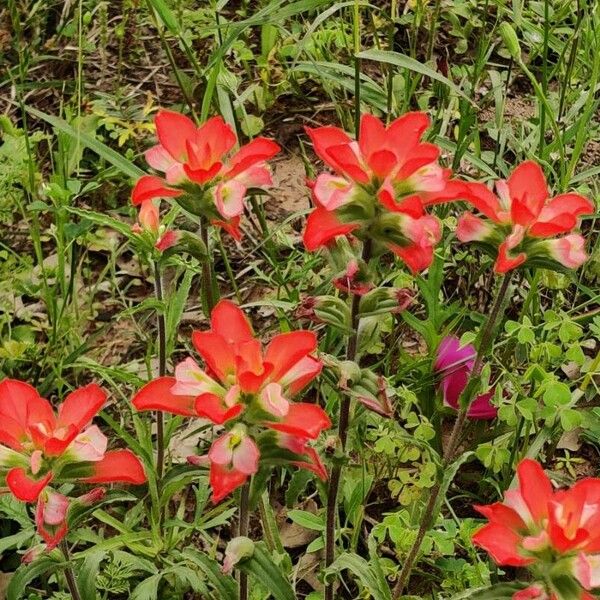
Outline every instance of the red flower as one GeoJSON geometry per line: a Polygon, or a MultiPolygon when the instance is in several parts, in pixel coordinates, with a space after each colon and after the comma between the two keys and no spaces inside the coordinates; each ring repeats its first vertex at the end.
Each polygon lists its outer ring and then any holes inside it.
{"type": "Polygon", "coordinates": [[[379,240],[400,257],[414,273],[427,268],[432,260],[434,248],[442,235],[438,220],[425,213],[424,206],[462,197],[462,183],[448,179],[451,171],[438,166],[440,151],[437,146],[419,141],[430,122],[426,114],[417,112],[403,115],[386,128],[378,118],[368,114],[362,116],[358,143],[337,127],[306,128],[316,153],[336,174],[321,173],[311,185],[315,209],[308,218],[304,235],[305,247],[311,251],[330,243],[335,237],[353,232],[359,236],[370,236],[379,240]]]}
{"type": "Polygon", "coordinates": [[[142,484],[146,479],[139,459],[128,450],[106,452],[107,439],[91,421],[105,403],[106,394],[99,386],[92,384],[76,390],[68,395],[55,414],[49,402],[40,396],[33,387],[21,381],[6,379],[0,382],[0,469],[5,472],[6,484],[16,498],[26,502],[34,502],[49,482],[55,479],[68,479],[68,469],[71,464],[78,463],[76,481],[101,481],[97,478],[104,474],[102,481],[142,484]]]}
{"type": "MultiPolygon", "coordinates": [[[[475,363],[476,349],[470,344],[461,347],[459,339],[455,336],[448,336],[443,339],[439,346],[433,369],[441,375],[441,388],[445,405],[458,411],[460,397],[467,385],[475,363]]],[[[467,415],[471,419],[482,420],[494,419],[497,414],[497,408],[492,405],[490,401],[494,393],[493,390],[477,396],[469,407],[467,415]]]]}
{"type": "Polygon", "coordinates": [[[580,194],[568,193],[550,198],[546,181],[541,167],[533,161],[526,161],[516,168],[507,181],[501,180],[496,182],[497,196],[482,183],[465,183],[466,193],[464,198],[489,220],[466,213],[460,217],[457,229],[457,237],[464,242],[477,241],[487,249],[493,249],[497,256],[495,267],[496,272],[505,273],[525,264],[548,266],[558,263],[569,268],[578,268],[586,259],[583,236],[573,233],[557,239],[549,239],[561,234],[567,234],[577,227],[580,215],[594,213],[594,203],[580,194]]]}
{"type": "Polygon", "coordinates": [[[519,488],[506,491],[504,502],[474,507],[490,521],[473,536],[474,543],[486,550],[499,565],[526,566],[538,562],[550,561],[554,563],[563,558],[571,560],[571,574],[587,589],[600,586],[600,479],[584,479],[574,484],[570,489],[555,491],[540,465],[533,460],[525,459],[518,465],[519,488]]]}
{"type": "Polygon", "coordinates": [[[70,505],[69,498],[59,493],[49,489],[42,492],[38,499],[36,510],[36,524],[38,533],[46,543],[46,549],[51,550],[57,546],[67,533],[68,529],[66,517],[70,505]]]}
{"type": "MultiPolygon", "coordinates": [[[[176,366],[175,377],[161,377],[146,384],[135,396],[132,402],[137,410],[161,410],[175,414],[205,418],[219,426],[242,418],[250,427],[264,427],[305,439],[316,439],[321,431],[331,426],[329,418],[318,405],[292,402],[292,398],[321,372],[322,363],[311,355],[318,345],[314,332],[300,331],[279,334],[263,349],[259,340],[255,338],[250,325],[243,312],[234,303],[222,299],[212,311],[210,331],[193,331],[192,342],[206,365],[204,370],[190,357],[176,366]]],[[[253,471],[248,462],[243,468],[236,464],[234,448],[241,448],[248,456],[254,456],[255,443],[245,429],[241,430],[238,422],[235,436],[231,432],[215,441],[208,456],[211,466],[210,480],[215,502],[243,483],[253,471]],[[213,458],[227,456],[227,461],[213,458]]],[[[311,455],[308,450],[301,455],[311,455]]]]}
{"type": "Polygon", "coordinates": [[[235,237],[239,236],[239,217],[244,209],[244,201],[248,187],[260,187],[272,185],[271,177],[265,161],[278,154],[280,148],[274,141],[264,138],[257,138],[230,155],[237,142],[237,138],[232,128],[220,117],[213,117],[198,128],[187,116],[167,110],[160,110],[154,118],[159,144],[146,151],[146,159],[151,168],[164,173],[165,179],[148,175],[142,176],[135,185],[132,195],[134,206],[155,198],[176,197],[197,192],[198,196],[193,201],[200,214],[205,214],[213,223],[223,227],[235,237]]]}
{"type": "Polygon", "coordinates": [[[132,232],[140,234],[148,233],[151,237],[155,247],[162,252],[178,243],[180,236],[180,232],[171,230],[165,230],[165,228],[160,226],[160,220],[159,207],[153,199],[142,201],[138,217],[138,221],[132,228],[132,232]]]}
{"type": "Polygon", "coordinates": [[[213,502],[217,503],[238,487],[246,482],[247,478],[257,472],[260,455],[259,449],[253,439],[248,435],[243,426],[237,425],[232,431],[221,436],[213,443],[208,454],[210,465],[209,481],[213,492],[213,502]]]}

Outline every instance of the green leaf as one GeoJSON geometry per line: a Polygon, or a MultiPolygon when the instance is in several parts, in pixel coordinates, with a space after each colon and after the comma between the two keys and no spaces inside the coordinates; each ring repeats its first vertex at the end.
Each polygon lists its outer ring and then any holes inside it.
{"type": "Polygon", "coordinates": [[[239,562],[236,567],[243,572],[253,577],[268,589],[273,597],[277,600],[295,600],[296,596],[291,584],[283,577],[280,567],[274,563],[271,557],[266,550],[263,542],[257,542],[252,557],[246,559],[239,562]]]}
{"type": "Polygon", "coordinates": [[[203,572],[208,582],[217,592],[215,596],[218,600],[237,600],[238,591],[236,582],[230,577],[223,574],[218,563],[207,555],[191,548],[187,548],[182,554],[183,557],[190,561],[203,572]]]}
{"type": "Polygon", "coordinates": [[[319,531],[323,531],[325,528],[325,524],[322,516],[317,515],[301,510],[288,510],[287,516],[295,523],[307,529],[319,531]]]}
{"type": "Polygon", "coordinates": [[[6,600],[20,600],[29,589],[29,583],[41,575],[50,573],[60,567],[61,563],[46,555],[42,555],[41,557],[29,564],[21,566],[15,573],[11,579],[6,592],[6,600]]]}
{"type": "Polygon", "coordinates": [[[477,105],[451,81],[443,75],[420,62],[406,55],[397,52],[373,49],[360,52],[356,56],[361,59],[368,60],[390,64],[413,71],[448,86],[451,90],[465,99],[474,106],[477,105]]]}
{"type": "Polygon", "coordinates": [[[131,231],[131,227],[127,224],[106,214],[96,212],[69,206],[63,207],[69,212],[103,226],[113,229],[128,239],[133,239],[137,236],[131,231]]]}
{"type": "Polygon", "coordinates": [[[91,553],[86,557],[80,570],[78,576],[78,586],[83,600],[96,600],[97,596],[96,591],[96,579],[98,575],[100,564],[106,555],[106,551],[99,550],[91,553]]]}
{"type": "Polygon", "coordinates": [[[43,112],[31,107],[26,107],[27,112],[36,117],[45,121],[54,127],[54,129],[71,137],[88,148],[96,153],[123,173],[131,178],[136,179],[144,175],[144,172],[123,156],[102,142],[87,133],[75,129],[63,119],[43,112]]]}
{"type": "Polygon", "coordinates": [[[368,589],[370,596],[373,600],[391,600],[392,596],[389,587],[379,563],[379,559],[376,554],[374,541],[370,540],[369,546],[370,552],[370,561],[353,553],[344,553],[338,557],[334,563],[327,570],[327,575],[336,574],[344,570],[348,570],[359,579],[364,586],[368,589]]]}

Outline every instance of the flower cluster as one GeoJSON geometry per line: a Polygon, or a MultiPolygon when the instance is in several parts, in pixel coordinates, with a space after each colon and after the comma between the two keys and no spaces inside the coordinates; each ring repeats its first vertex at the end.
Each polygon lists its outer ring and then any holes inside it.
{"type": "Polygon", "coordinates": [[[505,492],[504,502],[474,507],[490,521],[473,536],[473,541],[488,552],[499,565],[530,568],[535,574],[546,575],[550,588],[541,585],[538,595],[533,595],[535,588],[528,588],[532,595],[522,595],[517,598],[549,598],[553,593],[562,598],[561,589],[566,586],[575,589],[576,597],[587,598],[584,591],[600,587],[600,479],[591,478],[580,480],[569,489],[555,491],[539,463],[525,458],[517,468],[519,487],[505,492]]]}
{"type": "Polygon", "coordinates": [[[285,460],[313,471],[322,479],[326,479],[326,471],[318,455],[308,441],[317,439],[321,431],[332,426],[329,417],[318,405],[291,401],[292,398],[318,375],[322,367],[321,362],[312,356],[317,344],[315,333],[307,331],[297,331],[276,335],[264,349],[254,336],[249,322],[238,306],[227,300],[221,300],[212,311],[210,331],[193,331],[192,343],[206,365],[203,370],[191,356],[176,366],[175,377],[162,377],[149,382],[132,398],[136,410],[160,410],[184,416],[206,418],[216,426],[224,426],[225,430],[213,443],[206,458],[191,457],[191,462],[197,463],[210,462],[209,478],[214,502],[218,502],[257,472],[260,466],[285,460]]]}
{"type": "MultiPolygon", "coordinates": [[[[98,427],[89,423],[106,402],[106,394],[97,384],[90,384],[74,391],[68,395],[55,413],[50,403],[39,395],[35,388],[24,382],[5,378],[0,384],[0,473],[11,493],[19,500],[30,503],[37,502],[36,520],[39,532],[50,548],[56,545],[67,532],[66,516],[70,503],[69,499],[48,487],[52,483],[70,482],[77,483],[101,483],[122,482],[138,485],[147,481],[141,461],[129,449],[107,451],[108,440],[98,427]]],[[[85,503],[98,496],[98,491],[82,498],[78,501],[85,503]]]]}
{"type": "MultiPolygon", "coordinates": [[[[458,411],[460,397],[467,385],[474,367],[476,355],[475,347],[471,343],[461,347],[459,339],[455,336],[448,336],[443,339],[438,347],[437,354],[433,367],[435,372],[441,377],[440,388],[443,395],[444,405],[458,411]]],[[[467,414],[469,418],[482,420],[493,419],[497,416],[497,408],[492,405],[490,401],[494,394],[493,390],[477,395],[469,406],[467,414]]]]}
{"type": "Polygon", "coordinates": [[[387,127],[375,116],[366,114],[361,119],[359,141],[355,141],[339,128],[330,126],[307,129],[315,152],[335,173],[322,173],[311,183],[312,195],[316,208],[309,216],[304,234],[305,247],[310,251],[329,244],[338,236],[352,234],[362,239],[370,238],[379,242],[402,259],[413,273],[428,268],[432,260],[434,248],[441,238],[441,226],[437,218],[426,213],[425,206],[463,197],[463,183],[450,179],[450,170],[442,168],[438,163],[440,149],[435,145],[420,140],[430,123],[426,113],[416,112],[403,115],[387,127]]]}
{"type": "Polygon", "coordinates": [[[468,212],[460,217],[456,236],[463,242],[476,241],[496,258],[495,271],[503,274],[522,265],[557,267],[556,262],[568,268],[578,268],[588,258],[584,249],[585,239],[579,234],[570,232],[577,227],[579,216],[594,213],[594,205],[590,200],[576,193],[565,193],[550,199],[547,183],[541,167],[533,161],[526,161],[517,167],[506,181],[502,180],[496,181],[496,195],[484,184],[475,182],[466,184],[465,199],[487,218],[487,221],[468,212]],[[556,239],[559,234],[568,234],[556,239]]]}
{"type": "Polygon", "coordinates": [[[150,204],[157,198],[177,198],[181,205],[194,214],[203,215],[214,224],[222,227],[237,239],[241,238],[239,224],[248,188],[261,187],[272,185],[271,177],[266,162],[278,153],[281,148],[273,141],[266,138],[256,138],[229,156],[238,141],[235,132],[221,117],[213,117],[198,128],[188,117],[173,111],[160,110],[154,118],[159,144],[149,149],[145,154],[148,164],[155,170],[164,173],[164,177],[145,175],[138,180],[132,192],[133,205],[147,206],[146,211],[151,212],[150,204]]]}

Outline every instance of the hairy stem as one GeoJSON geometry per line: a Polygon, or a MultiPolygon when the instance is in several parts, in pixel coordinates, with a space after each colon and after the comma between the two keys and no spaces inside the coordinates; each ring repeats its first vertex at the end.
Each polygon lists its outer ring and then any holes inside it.
{"type": "Polygon", "coordinates": [[[74,571],[73,571],[71,559],[68,547],[66,540],[63,539],[60,544],[60,547],[66,561],[64,572],[68,588],[73,600],[82,600],[77,583],[74,571]]]}
{"type": "MultiPolygon", "coordinates": [[[[159,376],[162,377],[166,375],[166,325],[164,312],[164,308],[162,305],[157,312],[158,367],[159,371],[159,376]]],[[[165,453],[164,442],[164,415],[162,411],[156,411],[157,445],[157,474],[159,482],[162,478],[164,473],[164,463],[165,453]]],[[[159,262],[155,260],[154,267],[154,279],[155,295],[158,302],[162,304],[164,300],[162,278],[159,262]]]]}
{"type": "MultiPolygon", "coordinates": [[[[468,396],[461,398],[460,408],[449,439],[446,445],[437,484],[430,489],[428,499],[417,535],[404,563],[393,591],[394,599],[400,598],[408,582],[415,561],[422,545],[424,538],[434,519],[435,508],[442,486],[440,478],[452,462],[459,446],[461,436],[467,416],[468,409],[478,390],[478,386],[467,386],[464,393],[468,396]]],[[[504,277],[485,325],[480,335],[480,341],[471,377],[472,380],[477,378],[480,374],[484,358],[494,340],[494,332],[498,319],[502,316],[505,298],[509,287],[511,274],[507,273],[504,277]]]]}
{"type": "MultiPolygon", "coordinates": [[[[210,315],[216,303],[216,300],[214,296],[212,268],[212,265],[209,258],[202,263],[202,291],[204,298],[205,307],[210,315]]],[[[204,218],[201,218],[199,230],[200,237],[203,242],[209,257],[210,257],[209,246],[209,226],[207,222],[204,218]]]]}
{"type": "MultiPolygon", "coordinates": [[[[326,568],[332,565],[335,558],[335,540],[337,509],[337,499],[342,470],[342,462],[336,462],[332,468],[330,475],[327,500],[325,562],[326,568]]],[[[360,296],[355,293],[352,297],[351,312],[351,321],[352,333],[348,341],[346,359],[353,362],[356,358],[358,347],[358,340],[359,310],[360,296]]],[[[346,394],[341,400],[338,428],[338,436],[342,450],[345,454],[350,417],[351,398],[346,394]]],[[[371,240],[367,238],[363,247],[362,258],[364,262],[368,262],[371,255],[372,245],[371,240]]],[[[326,585],[325,594],[325,600],[334,600],[334,582],[326,585]]]]}

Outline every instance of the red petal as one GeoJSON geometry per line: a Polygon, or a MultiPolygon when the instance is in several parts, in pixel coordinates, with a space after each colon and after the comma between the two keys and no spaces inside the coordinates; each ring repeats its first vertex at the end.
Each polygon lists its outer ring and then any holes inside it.
{"type": "Polygon", "coordinates": [[[197,143],[205,144],[209,150],[209,157],[211,162],[222,161],[224,155],[234,147],[237,141],[237,137],[232,127],[220,116],[216,116],[207,120],[197,131],[195,139],[197,143]]]}
{"type": "Polygon", "coordinates": [[[492,557],[497,564],[509,566],[523,566],[533,563],[534,559],[525,558],[519,554],[519,545],[522,540],[522,537],[509,528],[499,524],[491,523],[484,526],[473,535],[472,540],[478,546],[486,550],[492,557]]]}
{"type": "Polygon", "coordinates": [[[497,273],[503,274],[518,267],[527,260],[527,255],[522,252],[512,257],[508,255],[507,242],[505,241],[498,247],[498,256],[494,268],[497,273]]]}
{"type": "Polygon", "coordinates": [[[303,403],[291,403],[287,415],[279,422],[265,422],[264,425],[274,430],[305,438],[316,439],[322,430],[331,428],[331,422],[328,416],[322,408],[315,404],[303,403]]]}
{"type": "Polygon", "coordinates": [[[241,241],[242,237],[242,233],[240,229],[240,218],[241,217],[237,216],[232,218],[227,221],[221,220],[215,220],[211,221],[211,224],[223,229],[237,241],[241,241]]]}
{"type": "MultiPolygon", "coordinates": [[[[386,128],[380,119],[371,114],[362,114],[360,125],[359,145],[361,153],[367,160],[372,169],[371,156],[375,153],[385,148],[386,134],[386,128]]],[[[394,161],[396,161],[396,156],[392,153],[394,161]]]]}
{"type": "Polygon", "coordinates": [[[78,389],[69,394],[58,409],[57,427],[73,425],[79,432],[87,425],[100,410],[106,401],[107,395],[105,391],[98,385],[93,383],[78,389]]]}
{"type": "Polygon", "coordinates": [[[121,450],[110,451],[105,454],[103,459],[97,462],[91,463],[92,475],[82,479],[83,482],[92,483],[101,483],[122,482],[137,485],[145,483],[147,479],[140,459],[130,450],[125,449],[121,450]]]}
{"type": "Polygon", "coordinates": [[[196,134],[197,128],[193,121],[184,115],[173,111],[165,110],[160,110],[155,117],[155,122],[158,138],[161,144],[169,153],[173,158],[179,162],[185,162],[187,157],[186,142],[189,139],[193,139],[196,134]]]}
{"type": "Polygon", "coordinates": [[[420,193],[419,195],[424,205],[432,205],[455,200],[467,200],[467,183],[459,180],[447,180],[445,188],[438,192],[430,192],[420,193]]]}
{"type": "Polygon", "coordinates": [[[544,174],[540,166],[533,161],[525,161],[518,166],[512,173],[508,179],[507,182],[512,203],[512,216],[515,223],[525,225],[529,225],[533,219],[537,218],[548,196],[548,190],[544,174]]]}
{"type": "Polygon", "coordinates": [[[179,197],[183,192],[180,190],[168,187],[163,179],[157,176],[145,175],[138,179],[132,191],[131,197],[133,205],[139,205],[148,200],[156,198],[179,197]]]}
{"type": "Polygon", "coordinates": [[[303,461],[298,461],[292,462],[295,466],[309,470],[316,474],[322,481],[326,481],[328,478],[328,473],[316,450],[310,446],[306,446],[303,454],[309,460],[303,461]]]}
{"type": "Polygon", "coordinates": [[[54,428],[54,413],[48,401],[40,397],[36,389],[24,382],[11,379],[4,379],[0,384],[0,442],[16,450],[22,450],[21,442],[28,438],[28,424],[33,423],[42,423],[50,430],[54,428]]]}
{"type": "Polygon", "coordinates": [[[245,483],[248,477],[245,473],[233,469],[229,469],[225,466],[211,463],[209,478],[210,485],[213,492],[212,497],[212,502],[216,504],[224,498],[230,493],[245,483]]]}
{"type": "Polygon", "coordinates": [[[40,493],[53,478],[53,473],[49,472],[41,479],[37,480],[30,478],[22,468],[13,468],[6,474],[6,484],[15,497],[20,500],[26,502],[32,502],[36,501],[40,493]]]}
{"type": "Polygon", "coordinates": [[[215,332],[211,331],[194,331],[192,334],[192,342],[195,348],[202,358],[211,372],[215,374],[217,378],[223,381],[231,374],[235,372],[236,363],[234,349],[222,336],[215,332]]]}
{"type": "Polygon", "coordinates": [[[376,175],[382,178],[387,177],[397,164],[397,159],[395,154],[388,150],[380,150],[373,153],[369,158],[368,163],[370,167],[376,175]]]}
{"type": "Polygon", "coordinates": [[[195,409],[197,416],[207,418],[215,424],[220,425],[238,416],[242,411],[244,407],[242,404],[237,404],[230,408],[226,407],[222,398],[210,393],[198,395],[195,402],[195,409]]]}
{"type": "Polygon", "coordinates": [[[548,517],[548,505],[553,497],[553,490],[552,485],[539,463],[530,459],[525,459],[520,462],[517,468],[519,483],[521,494],[535,522],[538,523],[543,519],[548,517]]]}
{"type": "Polygon", "coordinates": [[[304,127],[313,144],[313,148],[318,157],[331,167],[337,170],[338,166],[336,160],[332,161],[330,156],[327,152],[327,149],[333,146],[338,146],[342,144],[348,144],[353,141],[344,131],[339,128],[331,126],[326,126],[317,128],[304,127]]]}
{"type": "Polygon", "coordinates": [[[515,530],[525,529],[526,526],[523,520],[515,510],[499,502],[489,505],[474,505],[473,508],[488,519],[491,523],[495,523],[509,528],[515,530]]]}
{"type": "Polygon", "coordinates": [[[227,177],[234,177],[257,163],[263,162],[275,156],[281,149],[279,145],[271,139],[260,137],[253,140],[240,148],[238,152],[234,154],[230,161],[230,169],[227,173],[227,177]]]}
{"type": "Polygon", "coordinates": [[[408,157],[411,151],[419,142],[423,134],[430,124],[430,120],[427,114],[423,112],[410,112],[403,115],[391,123],[387,131],[387,140],[393,140],[393,148],[399,159],[403,161],[408,157]]]}
{"type": "Polygon", "coordinates": [[[223,166],[221,162],[216,162],[207,169],[193,169],[190,165],[186,164],[184,166],[184,170],[188,178],[192,181],[200,185],[204,184],[216,177],[223,166]]]}
{"type": "Polygon", "coordinates": [[[303,236],[304,245],[308,251],[314,251],[321,247],[326,245],[337,237],[343,235],[347,235],[360,226],[356,223],[342,223],[337,217],[335,213],[318,207],[308,216],[305,229],[303,236]]]}
{"type": "Polygon", "coordinates": [[[395,178],[401,180],[409,177],[422,167],[437,161],[441,152],[439,147],[433,144],[427,143],[421,143],[412,150],[395,178]]]}
{"type": "Polygon", "coordinates": [[[548,237],[570,231],[576,226],[578,217],[583,214],[589,214],[594,212],[594,205],[586,198],[578,194],[564,194],[556,197],[549,201],[542,210],[537,221],[529,230],[530,235],[541,237],[548,237]]]}
{"type": "Polygon", "coordinates": [[[327,149],[327,153],[330,158],[329,162],[337,164],[337,169],[348,175],[352,179],[360,183],[368,183],[370,178],[368,174],[363,169],[358,158],[351,147],[345,143],[341,145],[332,146],[327,149]]]}
{"type": "Polygon", "coordinates": [[[464,185],[464,199],[486,216],[497,223],[502,222],[499,215],[502,209],[496,195],[484,184],[476,182],[466,182],[464,185]]]}
{"type": "Polygon", "coordinates": [[[132,404],[138,411],[155,410],[164,411],[173,414],[185,416],[196,416],[195,407],[195,396],[177,395],[170,392],[177,380],[173,377],[160,377],[144,385],[135,395],[132,400],[132,404]]]}
{"type": "Polygon", "coordinates": [[[252,328],[244,312],[232,301],[224,299],[219,301],[212,311],[210,318],[212,331],[220,335],[228,343],[240,343],[250,341],[254,339],[252,328]]]}
{"type": "Polygon", "coordinates": [[[273,370],[270,375],[271,381],[277,381],[290,371],[297,363],[315,350],[317,346],[317,339],[315,333],[310,331],[294,331],[296,332],[285,333],[275,336],[266,348],[265,357],[265,362],[273,365],[273,370]]]}
{"type": "Polygon", "coordinates": [[[413,275],[414,275],[428,268],[432,264],[434,253],[434,246],[422,246],[415,244],[404,246],[393,245],[389,245],[390,250],[404,261],[413,275]]]}

